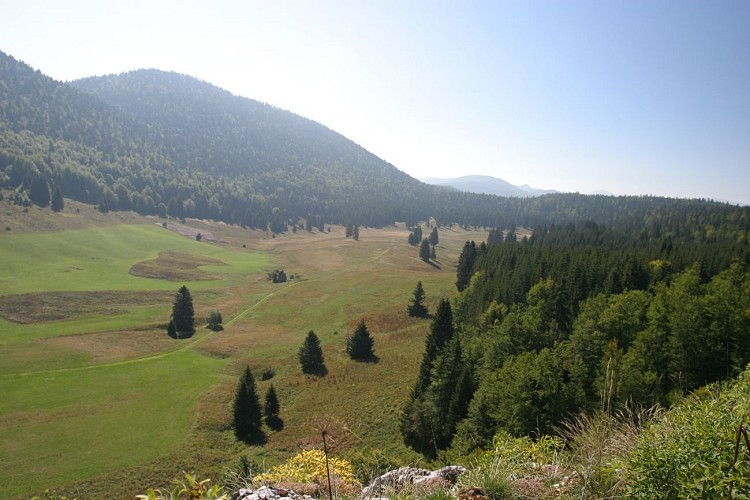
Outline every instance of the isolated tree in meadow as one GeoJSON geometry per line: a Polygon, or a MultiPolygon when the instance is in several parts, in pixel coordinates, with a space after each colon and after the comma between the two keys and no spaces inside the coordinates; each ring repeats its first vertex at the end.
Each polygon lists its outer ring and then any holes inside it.
{"type": "Polygon", "coordinates": [[[363,318],[355,329],[353,334],[347,338],[347,343],[346,350],[351,359],[358,361],[376,361],[377,359],[373,351],[374,341],[369,332],[363,318]]]}
{"type": "Polygon", "coordinates": [[[177,293],[173,304],[172,317],[178,337],[182,337],[182,334],[192,335],[195,330],[195,324],[193,304],[191,295],[187,287],[183,285],[177,293]]]}
{"type": "Polygon", "coordinates": [[[437,227],[433,227],[433,228],[428,239],[429,239],[429,243],[434,246],[438,244],[439,240],[438,231],[437,227]]]}
{"type": "Polygon", "coordinates": [[[213,309],[210,313],[207,319],[208,328],[214,331],[219,331],[224,329],[222,325],[223,321],[223,317],[221,313],[218,309],[213,309]]]}
{"type": "Polygon", "coordinates": [[[254,379],[251,370],[247,367],[240,379],[233,403],[233,426],[235,435],[238,439],[247,443],[258,443],[263,441],[264,437],[262,429],[262,418],[260,401],[258,396],[254,379]]]}
{"type": "Polygon", "coordinates": [[[64,208],[64,200],[62,192],[59,186],[56,186],[53,192],[51,203],[51,209],[55,212],[61,212],[64,208]]]}
{"type": "Polygon", "coordinates": [[[264,418],[266,425],[273,430],[281,430],[283,427],[283,422],[279,416],[280,406],[274,386],[271,384],[265,395],[265,400],[263,410],[264,418]]]}
{"type": "Polygon", "coordinates": [[[308,333],[299,351],[299,360],[301,367],[303,373],[308,374],[322,376],[327,373],[327,369],[325,365],[321,346],[318,338],[314,331],[310,330],[308,333]]]}
{"type": "Polygon", "coordinates": [[[46,207],[50,205],[50,190],[49,185],[45,179],[37,175],[31,183],[29,191],[29,197],[32,203],[41,207],[46,207]]]}
{"type": "Polygon", "coordinates": [[[358,241],[360,232],[359,231],[359,225],[354,225],[353,228],[352,232],[352,236],[355,241],[358,241]]]}
{"type": "Polygon", "coordinates": [[[423,261],[428,262],[429,262],[430,258],[430,246],[429,242],[426,238],[424,239],[423,239],[420,245],[419,256],[423,261]]]}
{"type": "Polygon", "coordinates": [[[423,286],[421,281],[419,281],[414,291],[414,294],[410,304],[407,308],[408,315],[412,317],[424,318],[428,316],[428,310],[424,304],[425,294],[423,286]]]}

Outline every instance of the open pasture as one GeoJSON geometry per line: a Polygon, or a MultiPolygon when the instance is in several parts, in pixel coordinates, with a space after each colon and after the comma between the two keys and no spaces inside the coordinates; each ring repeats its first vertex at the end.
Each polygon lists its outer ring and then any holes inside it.
{"type": "Polygon", "coordinates": [[[429,321],[408,318],[404,312],[417,281],[423,281],[431,311],[441,297],[454,294],[455,264],[465,239],[483,240],[485,233],[443,228],[435,266],[419,261],[416,248],[406,244],[406,228],[362,229],[359,242],[344,238],[344,228],[332,227],[330,231],[276,235],[206,222],[188,221],[197,231],[211,230],[217,243],[198,242],[151,223],[91,227],[63,232],[17,232],[0,237],[0,252],[10,257],[0,265],[0,390],[7,397],[0,405],[0,458],[12,466],[0,471],[0,482],[13,486],[0,497],[27,496],[47,487],[80,498],[93,498],[106,492],[115,498],[130,497],[150,486],[165,485],[164,478],[177,477],[186,463],[202,474],[217,477],[243,453],[258,463],[274,464],[294,452],[316,435],[309,425],[320,419],[335,419],[344,428],[340,453],[367,446],[405,453],[397,432],[398,414],[417,370],[429,321]],[[238,374],[248,365],[254,370],[261,398],[272,382],[279,394],[284,430],[270,433],[264,447],[248,447],[235,443],[229,425],[229,410],[238,374]],[[172,340],[164,332],[175,290],[184,283],[191,290],[198,320],[215,308],[223,312],[225,330],[214,333],[200,327],[192,339],[172,340]],[[324,379],[301,375],[296,357],[303,337],[312,328],[321,339],[329,374],[324,379]],[[351,362],[344,352],[346,336],[363,317],[374,338],[378,364],[351,362]],[[273,285],[264,274],[274,268],[285,269],[290,281],[273,285]],[[261,383],[260,372],[272,367],[276,377],[261,383]]]}

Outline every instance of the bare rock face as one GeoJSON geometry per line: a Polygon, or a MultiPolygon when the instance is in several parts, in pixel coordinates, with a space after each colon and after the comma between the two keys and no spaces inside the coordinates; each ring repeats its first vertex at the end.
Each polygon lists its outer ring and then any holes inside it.
{"type": "Polygon", "coordinates": [[[266,486],[262,486],[254,490],[242,488],[233,496],[233,500],[279,500],[292,499],[297,500],[312,499],[312,497],[305,495],[297,495],[294,491],[266,486]]]}
{"type": "Polygon", "coordinates": [[[360,495],[361,499],[373,500],[383,498],[390,493],[397,493],[409,488],[415,487],[429,491],[440,489],[450,489],[456,482],[459,476],[467,471],[462,466],[447,466],[434,471],[410,467],[403,467],[388,472],[373,480],[370,485],[363,489],[360,495]]]}

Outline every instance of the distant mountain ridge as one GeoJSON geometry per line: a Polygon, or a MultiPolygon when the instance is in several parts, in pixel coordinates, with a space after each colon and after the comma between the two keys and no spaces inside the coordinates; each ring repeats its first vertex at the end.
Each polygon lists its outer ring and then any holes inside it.
{"type": "Polygon", "coordinates": [[[469,175],[456,178],[426,178],[421,180],[428,184],[453,188],[459,191],[473,193],[494,195],[508,197],[533,197],[548,194],[558,193],[558,191],[552,190],[547,190],[534,188],[528,185],[519,186],[513,185],[502,179],[490,176],[482,175],[469,175]]]}
{"type": "MultiPolygon", "coordinates": [[[[157,70],[141,70],[62,83],[0,51],[0,186],[10,191],[10,200],[23,205],[31,204],[31,184],[60,188],[65,197],[97,206],[101,211],[130,210],[146,215],[211,219],[277,233],[304,228],[325,231],[325,224],[356,224],[378,228],[400,222],[411,226],[432,218],[443,224],[497,228],[533,227],[590,220],[614,227],[643,227],[643,219],[650,220],[658,234],[673,223],[661,220],[672,217],[703,221],[709,208],[717,221],[733,208],[700,200],[680,200],[642,196],[588,196],[576,193],[559,193],[530,197],[537,190],[515,186],[501,196],[460,191],[422,183],[335,131],[302,116],[227,91],[190,76],[157,70]]],[[[484,189],[491,183],[484,177],[480,183],[484,189]]],[[[735,216],[736,220],[750,219],[750,215],[735,216]]]]}

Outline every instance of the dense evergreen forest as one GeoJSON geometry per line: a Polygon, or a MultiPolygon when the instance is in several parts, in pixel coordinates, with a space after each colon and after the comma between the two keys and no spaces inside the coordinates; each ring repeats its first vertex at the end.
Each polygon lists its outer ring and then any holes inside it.
{"type": "Polygon", "coordinates": [[[45,204],[46,196],[32,200],[31,185],[39,177],[51,193],[58,187],[65,197],[97,205],[102,210],[134,210],[142,214],[210,219],[281,232],[305,219],[308,229],[334,223],[381,227],[398,221],[413,225],[432,216],[440,223],[503,228],[530,227],[591,221],[613,227],[637,229],[650,238],[655,234],[672,235],[681,230],[697,230],[710,239],[732,219],[737,227],[747,223],[748,209],[702,200],[680,200],[651,197],[612,197],[559,194],[530,199],[500,197],[457,192],[420,183],[339,134],[313,121],[250,99],[240,97],[188,76],[154,70],[142,70],[118,75],[90,78],[68,83],[57,82],[0,51],[0,185],[16,191],[16,202],[45,204]]]}
{"type": "Polygon", "coordinates": [[[710,210],[700,219],[676,213],[661,218],[658,231],[651,222],[613,230],[590,222],[538,228],[531,237],[518,240],[512,231],[491,231],[487,242],[466,242],[459,260],[456,285],[460,293],[452,307],[436,312],[419,376],[402,416],[401,430],[407,445],[432,457],[450,447],[461,453],[491,446],[497,434],[538,436],[555,433],[565,421],[583,412],[613,412],[628,406],[669,405],[706,384],[736,377],[750,362],[750,259],[746,214],[738,212],[713,220],[710,210]]]}

